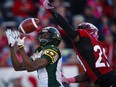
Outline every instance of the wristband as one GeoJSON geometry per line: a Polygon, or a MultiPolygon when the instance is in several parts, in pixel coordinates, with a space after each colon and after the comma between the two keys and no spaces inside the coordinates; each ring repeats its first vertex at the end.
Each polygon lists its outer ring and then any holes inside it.
{"type": "Polygon", "coordinates": [[[74,77],[72,78],[68,78],[69,83],[76,83],[76,79],[74,77]]]}
{"type": "Polygon", "coordinates": [[[20,49],[24,47],[24,46],[21,45],[17,47],[20,49]]]}
{"type": "Polygon", "coordinates": [[[12,44],[10,42],[9,46],[11,49],[12,45],[11,47],[12,44]]]}

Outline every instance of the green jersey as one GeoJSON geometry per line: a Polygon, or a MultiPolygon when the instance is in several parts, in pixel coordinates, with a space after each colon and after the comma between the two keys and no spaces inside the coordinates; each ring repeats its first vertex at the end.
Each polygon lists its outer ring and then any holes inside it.
{"type": "Polygon", "coordinates": [[[37,58],[46,58],[48,60],[49,64],[45,67],[37,70],[39,81],[39,83],[40,87],[63,87],[61,80],[61,67],[62,61],[61,54],[59,50],[56,46],[52,45],[47,45],[49,46],[45,46],[44,48],[38,48],[35,50],[35,54],[34,55],[36,54],[35,59],[33,56],[33,60],[35,60],[37,58]]]}

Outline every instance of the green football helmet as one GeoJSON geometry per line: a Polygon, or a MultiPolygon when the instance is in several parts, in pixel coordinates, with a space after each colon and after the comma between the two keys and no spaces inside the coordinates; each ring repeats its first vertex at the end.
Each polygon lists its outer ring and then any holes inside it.
{"type": "Polygon", "coordinates": [[[58,46],[60,44],[61,40],[61,36],[58,30],[54,27],[50,26],[51,27],[46,27],[41,30],[42,31],[38,33],[37,37],[39,41],[41,46],[49,45],[53,45],[58,46]]]}

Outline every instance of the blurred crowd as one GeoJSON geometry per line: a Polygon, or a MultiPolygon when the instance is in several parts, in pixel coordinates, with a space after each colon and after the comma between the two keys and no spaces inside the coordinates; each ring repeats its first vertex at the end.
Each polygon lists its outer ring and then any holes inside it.
{"type": "MultiPolygon", "coordinates": [[[[11,63],[9,51],[7,39],[5,33],[6,29],[18,30],[18,28],[20,24],[24,19],[32,17],[37,18],[39,18],[41,23],[36,31],[29,34],[27,36],[25,43],[25,49],[28,55],[31,56],[33,51],[35,50],[38,45],[36,36],[40,29],[47,26],[54,26],[58,28],[61,33],[62,37],[62,41],[59,47],[62,52],[63,58],[63,64],[78,64],[78,62],[76,59],[75,53],[72,50],[72,46],[71,41],[62,29],[56,23],[50,14],[47,10],[43,8],[39,1],[40,0],[0,0],[0,67],[8,67],[12,66],[12,63],[11,63]]],[[[103,42],[105,45],[106,49],[106,53],[110,62],[110,63],[115,70],[116,68],[116,0],[51,0],[52,4],[63,17],[67,19],[72,26],[77,27],[79,23],[85,22],[89,22],[95,25],[99,30],[99,40],[103,42]]],[[[20,57],[18,52],[17,52],[19,60],[22,61],[20,57]]]]}

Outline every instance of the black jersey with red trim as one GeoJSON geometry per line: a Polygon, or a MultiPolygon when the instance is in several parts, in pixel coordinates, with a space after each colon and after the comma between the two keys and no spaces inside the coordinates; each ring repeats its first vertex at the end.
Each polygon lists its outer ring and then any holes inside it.
{"type": "Polygon", "coordinates": [[[76,31],[78,32],[80,36],[80,40],[77,42],[73,41],[73,44],[76,52],[79,57],[79,59],[81,62],[88,76],[91,80],[95,82],[99,77],[111,71],[113,69],[110,66],[106,56],[105,53],[104,45],[96,39],[89,34],[86,30],[82,30],[80,29],[76,31]]]}
{"type": "Polygon", "coordinates": [[[75,28],[70,25],[67,20],[66,20],[59,14],[53,9],[50,10],[50,11],[55,20],[58,24],[67,34],[71,39],[74,39],[78,34],[79,32],[80,38],[78,42],[73,41],[73,44],[76,52],[80,59],[79,59],[82,63],[82,64],[85,68],[87,74],[90,79],[95,82],[99,77],[111,71],[113,69],[111,68],[110,67],[109,63],[105,54],[105,50],[103,44],[93,37],[85,30],[80,30],[82,29],[77,30],[77,32],[75,32],[75,28]]]}

